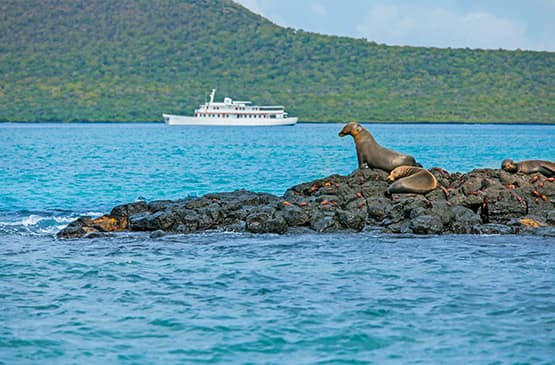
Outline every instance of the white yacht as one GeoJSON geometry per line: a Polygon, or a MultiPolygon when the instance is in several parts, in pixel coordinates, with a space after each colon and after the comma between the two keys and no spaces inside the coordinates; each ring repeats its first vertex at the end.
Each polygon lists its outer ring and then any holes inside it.
{"type": "Polygon", "coordinates": [[[297,117],[289,117],[285,111],[283,106],[258,106],[254,105],[249,101],[235,101],[228,97],[224,98],[224,102],[215,102],[214,100],[216,89],[212,89],[209,102],[202,104],[199,108],[195,110],[193,116],[184,116],[167,114],[163,114],[164,122],[169,125],[195,125],[218,126],[278,126],[295,125],[298,119],[297,117]]]}

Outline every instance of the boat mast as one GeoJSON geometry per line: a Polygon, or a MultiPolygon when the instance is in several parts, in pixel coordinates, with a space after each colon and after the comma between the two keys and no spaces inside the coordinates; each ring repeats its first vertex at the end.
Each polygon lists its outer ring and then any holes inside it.
{"type": "Polygon", "coordinates": [[[210,100],[209,104],[212,104],[213,103],[216,90],[217,89],[212,89],[212,90],[210,94],[210,100]]]}

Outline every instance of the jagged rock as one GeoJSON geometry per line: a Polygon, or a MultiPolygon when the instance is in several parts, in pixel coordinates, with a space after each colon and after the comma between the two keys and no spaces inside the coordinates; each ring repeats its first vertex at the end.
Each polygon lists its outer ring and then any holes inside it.
{"type": "Polygon", "coordinates": [[[152,231],[159,230],[170,231],[175,223],[177,222],[176,215],[170,210],[164,210],[162,211],[158,211],[154,213],[142,213],[138,215],[134,215],[129,218],[129,226],[131,230],[136,231],[152,231]]]}
{"type": "Polygon", "coordinates": [[[57,238],[76,238],[85,236],[86,234],[96,230],[90,228],[90,225],[93,219],[89,216],[83,216],[70,223],[62,230],[57,233],[57,238]]]}
{"type": "Polygon", "coordinates": [[[513,233],[513,231],[511,227],[501,224],[497,224],[490,223],[486,224],[483,224],[474,226],[473,229],[473,233],[482,234],[508,234],[513,233]]]}
{"type": "Polygon", "coordinates": [[[296,205],[283,206],[284,207],[281,213],[284,218],[289,226],[293,227],[298,226],[304,226],[309,224],[310,220],[309,216],[304,209],[296,205]]]}
{"type": "Polygon", "coordinates": [[[246,231],[254,233],[277,233],[281,234],[286,232],[288,228],[287,222],[283,216],[279,215],[275,215],[275,210],[272,208],[266,208],[254,211],[249,214],[246,219],[246,231]]]}
{"type": "Polygon", "coordinates": [[[310,222],[310,227],[315,231],[320,233],[333,232],[337,231],[340,226],[336,219],[335,214],[327,213],[323,211],[320,211],[314,214],[310,222]]]}
{"type": "Polygon", "coordinates": [[[361,231],[364,227],[366,222],[367,216],[367,212],[362,209],[355,209],[349,210],[338,210],[337,215],[337,220],[341,226],[346,229],[351,229],[355,231],[361,231]]]}
{"type": "Polygon", "coordinates": [[[413,233],[420,234],[438,234],[443,232],[443,225],[440,218],[436,216],[430,215],[421,215],[410,221],[410,226],[409,226],[413,233]]]}
{"type": "Polygon", "coordinates": [[[451,230],[453,233],[468,234],[473,233],[473,227],[479,225],[481,222],[479,215],[475,213],[470,209],[462,206],[456,206],[451,209],[454,215],[451,230]]]}
{"type": "MultiPolygon", "coordinates": [[[[110,215],[116,218],[128,217],[128,216],[148,211],[149,210],[149,206],[146,202],[142,201],[138,201],[133,203],[125,204],[114,207],[110,213],[110,215]]],[[[168,200],[167,202],[172,202],[168,200]]],[[[150,203],[154,204],[155,202],[150,203]]]]}
{"type": "Polygon", "coordinates": [[[551,234],[555,225],[555,182],[537,173],[529,175],[513,174],[494,169],[475,169],[466,174],[457,173],[451,174],[440,168],[430,169],[441,187],[425,195],[413,194],[386,194],[388,185],[386,171],[374,169],[357,169],[347,176],[334,175],[291,187],[280,197],[265,193],[259,193],[243,190],[232,192],[208,194],[202,197],[177,200],[159,200],[148,203],[142,201],[117,206],[108,214],[98,218],[82,217],[71,223],[56,235],[61,238],[90,237],[108,232],[116,232],[125,230],[159,232],[188,233],[209,230],[217,230],[260,233],[284,233],[295,227],[295,232],[307,229],[321,233],[345,230],[356,231],[379,229],[385,232],[425,234],[458,233],[504,234],[517,233],[551,234]]]}

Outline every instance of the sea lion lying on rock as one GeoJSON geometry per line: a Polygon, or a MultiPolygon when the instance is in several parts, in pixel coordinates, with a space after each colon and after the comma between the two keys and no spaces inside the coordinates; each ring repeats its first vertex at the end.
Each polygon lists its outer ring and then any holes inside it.
{"type": "Polygon", "coordinates": [[[414,193],[425,194],[435,189],[439,185],[434,175],[424,168],[412,166],[399,166],[392,171],[388,177],[388,181],[393,182],[388,189],[388,193],[414,193]]]}
{"type": "Polygon", "coordinates": [[[542,174],[547,177],[555,177],[555,163],[553,162],[542,160],[526,160],[519,162],[515,162],[511,159],[506,159],[502,161],[502,169],[508,172],[513,173],[518,173],[529,174],[538,172],[542,174]]]}
{"type": "Polygon", "coordinates": [[[364,168],[364,164],[369,168],[378,168],[389,172],[399,166],[417,166],[416,160],[412,156],[399,153],[381,146],[377,143],[369,131],[356,122],[348,122],[339,133],[340,137],[351,135],[354,140],[356,149],[359,168],[364,168]]]}

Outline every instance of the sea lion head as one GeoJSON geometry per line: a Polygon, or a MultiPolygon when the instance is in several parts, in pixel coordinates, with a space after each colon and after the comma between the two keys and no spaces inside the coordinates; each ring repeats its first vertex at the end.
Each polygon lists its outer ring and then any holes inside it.
{"type": "Polygon", "coordinates": [[[362,127],[359,123],[355,122],[348,122],[342,129],[339,133],[338,136],[343,137],[347,135],[351,135],[354,137],[356,137],[362,129],[362,127]]]}
{"type": "Polygon", "coordinates": [[[511,173],[515,173],[518,171],[518,167],[516,163],[511,159],[506,159],[502,161],[501,168],[506,171],[511,173]]]}
{"type": "Polygon", "coordinates": [[[403,166],[399,166],[392,170],[387,178],[387,181],[391,183],[398,179],[406,176],[414,172],[414,166],[401,165],[403,166]]]}
{"type": "Polygon", "coordinates": [[[393,170],[393,172],[392,170],[387,178],[387,181],[391,183],[392,182],[394,182],[397,178],[396,173],[395,175],[395,170],[393,170]]]}

